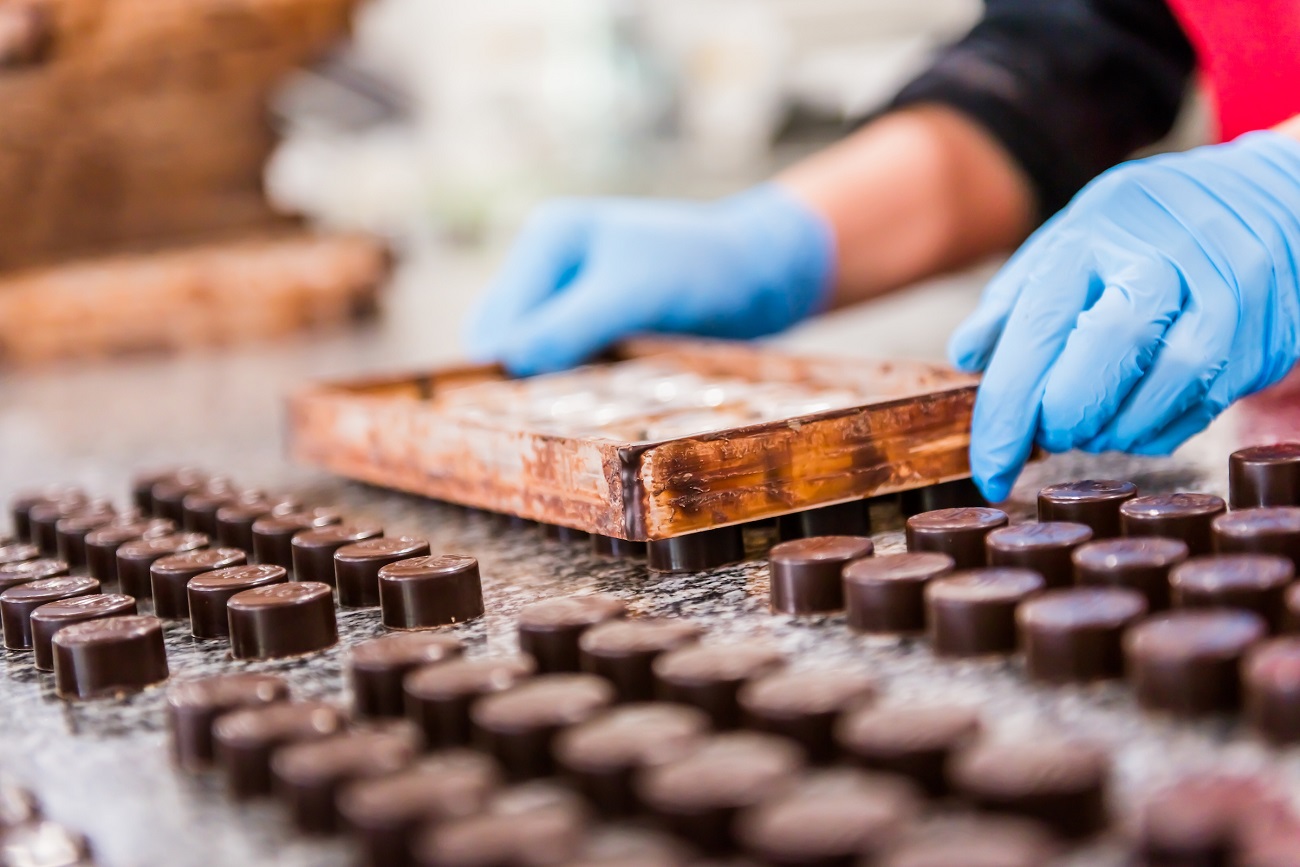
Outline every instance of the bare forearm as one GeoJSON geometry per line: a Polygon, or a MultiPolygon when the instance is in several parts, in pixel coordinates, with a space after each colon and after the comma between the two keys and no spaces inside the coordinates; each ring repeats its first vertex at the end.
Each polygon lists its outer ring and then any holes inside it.
{"type": "Polygon", "coordinates": [[[835,236],[837,255],[834,306],[842,306],[869,298],[1017,245],[1030,232],[1033,219],[1033,198],[1029,182],[1002,148],[979,126],[953,110],[937,106],[920,106],[884,116],[841,142],[788,169],[777,180],[829,221],[835,236]]]}
{"type": "Polygon", "coordinates": [[[1300,141],[1300,114],[1274,128],[1277,132],[1300,141]]]}

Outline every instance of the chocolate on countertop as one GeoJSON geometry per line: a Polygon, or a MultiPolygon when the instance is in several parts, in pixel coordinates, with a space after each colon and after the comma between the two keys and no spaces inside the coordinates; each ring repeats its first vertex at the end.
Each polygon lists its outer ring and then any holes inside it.
{"type": "Polygon", "coordinates": [[[29,542],[12,541],[0,547],[0,567],[40,558],[41,554],[39,547],[29,542]]]}
{"type": "Polygon", "coordinates": [[[1146,616],[1148,609],[1146,598],[1136,591],[1118,587],[1075,587],[1048,591],[1019,605],[1016,615],[1027,675],[1051,683],[1085,682],[1122,677],[1124,670],[1122,638],[1126,628],[1146,616]]]}
{"type": "Polygon", "coordinates": [[[769,551],[770,607],[775,612],[800,615],[834,612],[844,609],[844,597],[841,573],[845,566],[854,561],[871,555],[875,549],[872,540],[864,536],[814,536],[779,543],[769,551]]]}
{"type": "Polygon", "coordinates": [[[408,536],[373,538],[342,546],[334,552],[334,573],[339,602],[342,607],[376,607],[380,605],[379,588],[379,570],[385,566],[401,560],[430,555],[430,547],[427,541],[408,536]]]}
{"type": "Polygon", "coordinates": [[[850,628],[868,633],[908,633],[924,631],[926,624],[924,594],[926,584],[953,571],[955,564],[950,556],[936,552],[908,552],[904,553],[878,555],[856,561],[844,567],[842,577],[847,608],[847,622],[850,628]]]}
{"type": "Polygon", "coordinates": [[[190,617],[187,586],[190,580],[200,574],[245,564],[246,556],[244,551],[234,548],[203,548],[171,554],[154,561],[150,568],[150,581],[154,603],[154,613],[163,619],[186,619],[190,617]]]}
{"type": "Polygon", "coordinates": [[[43,579],[12,586],[0,593],[0,619],[3,623],[5,647],[11,650],[23,650],[32,648],[30,616],[39,606],[55,601],[100,593],[99,581],[85,577],[60,576],[43,579]]]}
{"type": "Polygon", "coordinates": [[[582,634],[598,623],[624,617],[627,605],[618,598],[605,594],[592,594],[583,596],[571,596],[543,599],[524,606],[518,614],[518,631],[520,650],[536,659],[539,671],[546,673],[579,671],[579,645],[582,634]]]}
{"type": "Polygon", "coordinates": [[[215,537],[219,545],[240,548],[252,556],[254,545],[252,526],[259,519],[271,515],[277,511],[290,512],[301,510],[301,504],[296,501],[277,501],[255,493],[252,497],[239,496],[232,502],[220,507],[214,515],[216,527],[215,537]]]}
{"type": "Polygon", "coordinates": [[[1246,719],[1254,730],[1275,744],[1284,745],[1300,742],[1300,638],[1289,636],[1264,642],[1251,650],[1243,661],[1242,676],[1246,719]]]}
{"type": "Polygon", "coordinates": [[[705,631],[699,626],[686,620],[663,618],[618,618],[599,623],[585,630],[579,638],[579,660],[581,670],[605,677],[615,688],[620,702],[651,701],[656,693],[652,664],[661,654],[698,641],[705,631]]]}
{"type": "Polygon", "coordinates": [[[1037,499],[1037,514],[1039,522],[1058,521],[1073,522],[1090,526],[1094,540],[1113,538],[1121,534],[1119,508],[1122,503],[1137,496],[1139,490],[1132,482],[1117,480],[1083,480],[1051,485],[1040,490],[1037,499]]]}
{"type": "Polygon", "coordinates": [[[852,761],[867,768],[907,776],[932,796],[940,796],[948,791],[946,768],[950,756],[974,740],[981,730],[980,717],[975,709],[962,705],[913,702],[907,705],[868,707],[848,713],[836,726],[836,738],[845,755],[852,761]]]}
{"type": "Polygon", "coordinates": [[[957,572],[931,581],[925,588],[929,640],[934,653],[945,656],[976,656],[1013,653],[1017,646],[1015,614],[1017,605],[1044,590],[1044,582],[1039,573],[1024,569],[990,567],[957,572]]]}
{"type": "MultiPolygon", "coordinates": [[[[114,522],[121,522],[124,516],[109,510],[97,511],[78,513],[59,519],[55,525],[56,547],[56,554],[58,558],[67,562],[71,570],[80,570],[87,566],[87,557],[86,538],[92,531],[114,522]]],[[[131,513],[128,518],[134,520],[139,519],[139,514],[131,513]]]]}
{"type": "Polygon", "coordinates": [[[1175,606],[1185,608],[1236,608],[1255,612],[1265,619],[1272,631],[1280,631],[1285,621],[1285,591],[1295,577],[1295,569],[1291,560],[1280,556],[1265,554],[1227,554],[1208,557],[1193,557],[1170,571],[1170,582],[1175,606]]]}
{"type": "Polygon", "coordinates": [[[287,582],[287,572],[283,567],[271,565],[240,565],[199,574],[186,583],[192,634],[197,638],[223,638],[229,636],[228,602],[234,595],[248,589],[287,582]]]}
{"type": "Polygon", "coordinates": [[[1212,547],[1212,523],[1214,518],[1226,511],[1226,504],[1221,497],[1200,493],[1175,493],[1137,497],[1125,502],[1120,506],[1121,526],[1125,536],[1161,536],[1179,539],[1186,543],[1191,555],[1210,554],[1212,547]]]}
{"type": "Polygon", "coordinates": [[[737,727],[742,722],[737,696],[745,682],[768,674],[785,665],[784,655],[775,647],[758,641],[690,645],[664,654],[654,661],[652,668],[656,678],[659,698],[699,707],[709,715],[715,728],[725,730],[737,727]]]}
{"type": "Polygon", "coordinates": [[[254,563],[277,565],[289,570],[293,568],[292,537],[302,531],[341,523],[343,517],[337,511],[327,508],[314,508],[288,512],[274,511],[255,520],[251,525],[252,547],[252,559],[254,563]]]}
{"type": "Polygon", "coordinates": [[[38,558],[0,566],[0,593],[12,587],[43,579],[65,576],[69,573],[69,568],[66,562],[51,558],[38,558]]]}
{"type": "Polygon", "coordinates": [[[1036,822],[1000,817],[984,816],[979,818],[961,817],[929,823],[908,834],[872,867],[1041,867],[1054,863],[1060,847],[1046,829],[1036,822]]]}
{"type": "Polygon", "coordinates": [[[416,867],[514,867],[571,867],[583,845],[588,829],[588,812],[575,796],[546,784],[531,783],[505,789],[492,797],[483,812],[434,824],[415,835],[412,850],[416,867]]]}
{"type": "Polygon", "coordinates": [[[1295,565],[1300,564],[1300,506],[1275,506],[1235,510],[1218,516],[1212,522],[1214,550],[1220,553],[1258,553],[1279,555],[1287,558],[1295,565]]]}
{"type": "Polygon", "coordinates": [[[1009,519],[1006,513],[998,509],[981,507],[945,509],[918,514],[906,519],[907,549],[911,552],[932,551],[947,554],[953,558],[958,569],[978,568],[986,564],[985,538],[991,531],[1007,525],[1009,519]]]}
{"type": "Polygon", "coordinates": [[[878,691],[875,679],[863,672],[850,669],[783,669],[746,683],[740,690],[737,699],[747,728],[785,736],[799,744],[811,762],[830,762],[839,752],[834,739],[835,726],[843,715],[873,701],[878,691]]]}
{"type": "Polygon", "coordinates": [[[231,796],[242,799],[270,793],[272,788],[270,764],[274,751],[284,745],[323,738],[336,734],[345,728],[345,718],[335,707],[323,702],[279,702],[264,706],[237,710],[220,717],[213,725],[213,738],[216,745],[217,762],[224,772],[231,796]]]}
{"type": "Polygon", "coordinates": [[[987,559],[990,566],[1030,569],[1039,573],[1049,587],[1069,587],[1073,582],[1073,570],[1071,556],[1074,550],[1091,539],[1093,534],[1091,528],[1085,524],[1060,521],[1016,524],[994,530],[986,536],[987,559]]]}
{"type": "Polygon", "coordinates": [[[552,749],[556,734],[563,728],[585,722],[613,703],[615,698],[614,690],[607,681],[594,675],[559,673],[540,675],[504,690],[481,697],[471,706],[470,713],[476,743],[496,758],[510,779],[523,780],[550,775],[555,767],[552,749]]]}
{"type": "Polygon", "coordinates": [[[379,597],[383,624],[390,629],[422,629],[465,622],[481,616],[485,610],[478,560],[465,554],[438,554],[404,559],[382,566],[378,573],[379,597]]]}
{"type": "Polygon", "coordinates": [[[106,585],[117,583],[118,579],[116,552],[125,543],[146,537],[170,535],[175,531],[175,523],[165,519],[142,519],[123,522],[113,521],[87,534],[85,538],[87,568],[90,576],[106,585]]]}
{"type": "Polygon", "coordinates": [[[52,639],[57,632],[72,623],[99,618],[138,614],[137,605],[135,598],[121,594],[108,594],[96,593],[46,603],[35,609],[29,619],[32,635],[35,668],[44,671],[54,671],[52,639]]]}
{"type": "Polygon", "coordinates": [[[276,583],[244,590],[230,597],[226,605],[230,629],[231,654],[235,659],[267,659],[299,655],[324,649],[337,643],[338,637],[332,587],[319,582],[276,583]]]}
{"type": "Polygon", "coordinates": [[[1259,506],[1300,506],[1300,443],[1286,442],[1240,449],[1229,456],[1229,498],[1233,509],[1244,509],[1259,506]]]}
{"type": "Polygon", "coordinates": [[[704,571],[743,560],[745,556],[743,530],[739,525],[716,528],[660,540],[652,540],[647,543],[647,563],[650,570],[656,572],[675,573],[704,571]]]}
{"type": "Polygon", "coordinates": [[[905,518],[926,512],[955,508],[978,507],[987,507],[989,504],[971,478],[964,478],[902,491],[899,497],[900,511],[905,518]]]}
{"type": "Polygon", "coordinates": [[[1200,865],[1236,864],[1243,832],[1253,818],[1271,810],[1279,796],[1257,777],[1218,773],[1192,773],[1149,793],[1141,807],[1135,826],[1138,854],[1147,864],[1200,865]]]}
{"type": "Polygon", "coordinates": [[[861,499],[807,510],[778,517],[778,536],[783,541],[822,536],[870,536],[872,531],[869,510],[869,500],[861,499]]]}
{"type": "Polygon", "coordinates": [[[482,659],[458,659],[423,667],[407,675],[403,682],[408,717],[419,725],[430,749],[467,745],[471,740],[470,707],[480,697],[504,690],[530,677],[536,672],[536,664],[530,656],[517,656],[482,659]]]}
{"type": "Polygon", "coordinates": [[[294,580],[300,581],[315,581],[335,585],[335,552],[344,546],[365,540],[381,537],[384,531],[381,526],[374,524],[357,524],[340,523],[304,530],[293,535],[290,541],[294,580]]]}
{"type": "Polygon", "coordinates": [[[209,547],[210,538],[203,533],[175,533],[169,535],[144,537],[123,543],[116,551],[117,576],[121,592],[134,596],[138,599],[146,599],[152,597],[152,586],[150,570],[154,562],[168,555],[209,547]]]}
{"type": "Polygon", "coordinates": [[[1195,716],[1236,710],[1241,702],[1240,661],[1249,649],[1267,636],[1267,623],[1255,613],[1226,609],[1177,610],[1156,615],[1130,628],[1123,638],[1128,678],[1140,705],[1149,709],[1168,712],[1177,716],[1195,716]]]}
{"type": "Polygon", "coordinates": [[[644,559],[647,555],[647,544],[642,541],[631,541],[615,537],[593,534],[590,539],[592,552],[596,554],[611,557],[637,559],[644,559]]]}
{"type": "Polygon", "coordinates": [[[189,772],[203,771],[212,765],[216,757],[213,727],[220,717],[237,710],[259,707],[288,700],[290,695],[288,683],[281,677],[271,674],[236,672],[205,677],[173,684],[167,693],[167,719],[172,758],[178,767],[189,772]]]}
{"type": "Polygon", "coordinates": [[[1169,571],[1175,566],[1185,561],[1189,554],[1188,546],[1182,540],[1160,537],[1139,537],[1106,540],[1088,543],[1079,547],[1072,554],[1076,583],[1081,585],[1122,587],[1136,590],[1145,596],[1152,611],[1166,610],[1170,605],[1169,571]]]}
{"type": "Polygon", "coordinates": [[[146,615],[121,615],[73,623],[56,632],[52,640],[56,693],[66,699],[89,699],[121,695],[165,680],[169,674],[161,620],[155,617],[146,615]]]}
{"type": "Polygon", "coordinates": [[[353,696],[354,713],[362,717],[403,717],[405,710],[403,682],[406,675],[419,667],[458,658],[462,651],[462,644],[455,636],[428,632],[412,632],[389,635],[365,641],[353,646],[349,655],[348,674],[353,696]]]}

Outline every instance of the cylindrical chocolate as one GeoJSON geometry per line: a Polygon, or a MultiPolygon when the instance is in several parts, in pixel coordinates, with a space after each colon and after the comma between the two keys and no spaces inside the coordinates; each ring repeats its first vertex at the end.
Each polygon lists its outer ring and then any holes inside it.
{"type": "Polygon", "coordinates": [[[1251,650],[1244,660],[1242,671],[1246,717],[1254,729],[1274,744],[1283,745],[1300,742],[1300,637],[1283,637],[1266,642],[1251,650]]]}
{"type": "Polygon", "coordinates": [[[1229,497],[1232,508],[1239,509],[1263,506],[1300,506],[1300,443],[1285,442],[1244,448],[1235,452],[1229,458],[1229,497]]]}
{"type": "Polygon", "coordinates": [[[334,554],[334,573],[340,606],[346,607],[376,607],[380,605],[378,572],[383,567],[401,560],[430,555],[430,548],[427,541],[407,536],[373,538],[340,547],[334,554]]]}
{"type": "Polygon", "coordinates": [[[388,628],[401,630],[422,629],[464,622],[483,615],[484,606],[478,560],[462,554],[440,554],[408,558],[383,566],[378,573],[379,594],[382,622],[388,628]]]}
{"type": "Polygon", "coordinates": [[[1137,496],[1139,490],[1132,482],[1117,480],[1085,480],[1052,485],[1040,490],[1037,500],[1037,515],[1040,522],[1073,522],[1091,527],[1093,540],[1119,537],[1121,532],[1119,511],[1121,504],[1137,496]]]}
{"type": "Polygon", "coordinates": [[[743,530],[739,525],[733,525],[688,534],[666,539],[652,540],[647,543],[647,565],[651,571],[669,573],[704,571],[743,560],[745,556],[743,530]]]}
{"type": "Polygon", "coordinates": [[[644,619],[615,619],[596,624],[582,634],[579,641],[579,661],[581,670],[602,676],[613,684],[620,702],[651,701],[656,693],[652,664],[661,654],[698,641],[704,631],[699,626],[681,619],[644,619]]]}
{"type": "Polygon", "coordinates": [[[210,676],[173,685],[167,693],[167,721],[173,760],[178,767],[189,772],[200,772],[211,766],[216,757],[213,729],[215,722],[224,715],[237,710],[259,707],[289,700],[289,685],[278,675],[255,673],[233,673],[210,676]]]}
{"type": "Polygon", "coordinates": [[[30,519],[30,510],[40,504],[55,503],[61,501],[85,501],[85,493],[77,488],[62,488],[52,486],[44,489],[22,492],[15,496],[9,501],[13,530],[18,541],[36,543],[30,519]]]}
{"type": "Polygon", "coordinates": [[[329,585],[318,582],[293,582],[272,584],[241,591],[227,601],[232,656],[237,659],[265,659],[299,655],[324,649],[337,643],[338,637],[332,589],[329,585]]]}
{"type": "Polygon", "coordinates": [[[296,501],[275,501],[255,493],[253,496],[241,496],[231,503],[221,506],[215,514],[216,532],[215,537],[218,544],[223,546],[240,548],[252,556],[254,545],[252,526],[258,519],[271,515],[277,511],[292,512],[301,510],[301,504],[296,501]]]}
{"type": "Polygon", "coordinates": [[[822,536],[869,536],[872,532],[867,499],[853,501],[815,508],[778,517],[778,536],[783,541],[822,536]]]}
{"type": "Polygon", "coordinates": [[[351,782],[340,791],[336,801],[343,826],[360,838],[369,864],[379,867],[411,867],[410,847],[415,833],[424,824],[436,825],[482,812],[492,794],[501,784],[500,772],[493,760],[480,753],[458,749],[439,752],[417,762],[407,769],[382,777],[351,782]]]}
{"type": "Polygon", "coordinates": [[[84,497],[78,496],[71,499],[64,499],[34,504],[28,512],[28,519],[32,542],[38,545],[44,555],[52,557],[57,555],[57,523],[64,518],[74,515],[99,515],[110,521],[113,513],[112,505],[103,501],[88,501],[84,497]]]}
{"type": "Polygon", "coordinates": [[[546,867],[576,867],[578,854],[587,836],[588,812],[580,799],[568,792],[543,783],[533,783],[507,788],[491,798],[485,810],[476,814],[432,824],[413,836],[412,849],[414,863],[419,867],[506,867],[510,865],[546,867]]]}
{"type": "Polygon", "coordinates": [[[208,485],[188,494],[182,499],[182,510],[181,525],[187,531],[204,533],[215,539],[218,530],[217,513],[221,508],[236,502],[241,494],[227,484],[208,485]]]}
{"type": "Polygon", "coordinates": [[[543,534],[547,539],[568,543],[589,541],[589,534],[585,531],[556,524],[542,524],[543,534]]]}
{"type": "Polygon", "coordinates": [[[96,593],[91,595],[74,597],[47,603],[35,609],[30,616],[30,623],[35,660],[37,670],[54,671],[52,640],[56,633],[70,624],[83,621],[138,613],[135,598],[126,595],[96,593]]]}
{"type": "Polygon", "coordinates": [[[1041,867],[1054,862],[1060,848],[1051,834],[1037,822],[992,816],[958,818],[938,823],[926,823],[919,829],[906,834],[901,841],[881,858],[872,862],[873,867],[1041,867]]]}
{"type": "Polygon", "coordinates": [[[293,535],[290,542],[294,579],[298,581],[316,581],[334,586],[335,582],[335,569],[334,554],[342,547],[368,539],[378,538],[384,534],[381,526],[370,524],[345,524],[341,523],[302,531],[293,535]]]}
{"type": "Polygon", "coordinates": [[[42,579],[12,586],[0,593],[0,620],[3,624],[4,640],[5,647],[11,650],[31,649],[33,645],[30,621],[31,614],[42,605],[56,601],[100,593],[100,583],[92,578],[62,576],[42,579]]]}
{"type": "Polygon", "coordinates": [[[1169,572],[1173,567],[1187,559],[1189,551],[1186,544],[1180,540],[1159,537],[1112,539],[1088,543],[1079,547],[1072,554],[1076,583],[1088,586],[1112,586],[1136,590],[1145,596],[1151,611],[1166,610],[1170,605],[1169,572]]]}
{"type": "Polygon", "coordinates": [[[845,768],[815,772],[796,781],[784,791],[741,813],[736,822],[736,836],[742,849],[762,864],[778,867],[830,867],[859,864],[884,852],[920,813],[921,805],[916,789],[900,778],[845,768]]]}
{"type": "Polygon", "coordinates": [[[79,571],[87,566],[87,558],[86,537],[90,532],[120,519],[112,510],[79,513],[60,518],[55,525],[56,549],[58,558],[68,563],[71,570],[79,571]]]}
{"type": "Polygon", "coordinates": [[[270,764],[274,751],[285,745],[324,738],[342,731],[345,727],[344,717],[334,706],[321,702],[277,702],[265,706],[236,710],[219,717],[213,725],[213,739],[216,746],[217,765],[224,771],[231,795],[239,800],[271,793],[272,787],[270,764]]]}
{"type": "Polygon", "coordinates": [[[854,630],[871,633],[910,633],[924,631],[926,625],[924,594],[925,586],[934,579],[952,573],[955,564],[950,556],[935,551],[878,555],[853,562],[844,567],[842,577],[847,610],[847,624],[854,630]]]}
{"type": "Polygon", "coordinates": [[[156,617],[141,615],[121,615],[71,624],[58,631],[52,639],[56,693],[64,699],[86,699],[122,695],[165,680],[169,674],[161,621],[156,617]]]}
{"type": "Polygon", "coordinates": [[[234,548],[208,548],[182,552],[165,556],[155,561],[150,568],[150,580],[156,616],[169,619],[190,619],[187,585],[190,580],[200,574],[245,564],[246,556],[244,551],[234,548]]]}
{"type": "Polygon", "coordinates": [[[1241,509],[1220,515],[1212,522],[1214,548],[1217,553],[1251,553],[1274,554],[1288,558],[1295,565],[1300,568],[1300,507],[1284,507],[1278,506],[1241,509]]]}
{"type": "Polygon", "coordinates": [[[608,682],[593,674],[542,674],[505,690],[481,697],[472,705],[470,713],[475,740],[482,749],[497,758],[509,779],[524,780],[551,775],[554,770],[553,742],[560,729],[587,721],[614,702],[615,694],[608,682]]]}
{"type": "Polygon", "coordinates": [[[1295,578],[1295,569],[1291,559],[1269,554],[1226,554],[1216,556],[1192,558],[1170,570],[1170,582],[1175,606],[1185,608],[1236,608],[1255,612],[1264,618],[1273,632],[1281,631],[1285,623],[1285,590],[1295,578]]]}
{"type": "Polygon", "coordinates": [[[950,757],[973,740],[981,730],[979,715],[974,709],[963,705],[913,703],[902,706],[871,706],[846,714],[836,727],[836,738],[845,755],[853,762],[867,768],[902,775],[911,779],[929,794],[937,797],[948,793],[946,767],[950,757]]]}
{"type": "Polygon", "coordinates": [[[50,578],[66,576],[69,570],[67,565],[64,561],[48,558],[40,558],[0,566],[0,593],[12,587],[50,578]]]}
{"type": "Polygon", "coordinates": [[[289,570],[293,568],[292,538],[300,531],[338,524],[343,520],[340,514],[331,509],[317,508],[284,513],[273,512],[255,520],[251,526],[252,544],[252,559],[254,563],[277,565],[289,570]]]}
{"type": "Polygon", "coordinates": [[[783,789],[802,768],[804,759],[799,748],[786,739],[760,733],[736,732],[707,737],[694,749],[671,761],[646,768],[637,781],[637,797],[676,833],[708,852],[725,852],[735,846],[734,821],[737,812],[762,802],[783,789]]]}
{"type": "Polygon", "coordinates": [[[1160,536],[1178,539],[1186,543],[1192,555],[1209,554],[1212,549],[1212,525],[1214,518],[1226,511],[1226,503],[1217,496],[1199,493],[1176,493],[1164,495],[1142,496],[1125,502],[1120,506],[1121,526],[1124,536],[1160,536]]]}
{"type": "Polygon", "coordinates": [[[842,715],[874,700],[877,693],[875,680],[862,672],[847,670],[796,670],[784,669],[746,683],[737,694],[746,728],[782,735],[797,742],[811,761],[818,763],[831,762],[839,752],[834,737],[835,726],[842,715]]]}
{"type": "Polygon", "coordinates": [[[274,791],[286,805],[294,825],[301,831],[312,834],[330,834],[340,829],[340,818],[335,802],[338,791],[346,784],[354,781],[379,777],[402,770],[413,762],[419,750],[419,737],[414,727],[408,723],[383,730],[352,731],[286,746],[274,753],[271,759],[272,786],[274,791]]]}
{"type": "Polygon", "coordinates": [[[520,649],[535,659],[539,671],[544,673],[575,672],[580,669],[579,645],[582,635],[595,624],[622,617],[626,612],[626,604],[621,600],[605,594],[592,594],[584,596],[555,597],[534,602],[524,606],[518,614],[518,637],[520,649]]]}
{"type": "Polygon", "coordinates": [[[150,570],[154,562],[169,555],[204,548],[209,544],[209,537],[200,533],[177,533],[170,535],[140,538],[123,544],[116,551],[118,581],[121,592],[139,599],[146,599],[152,597],[152,584],[150,570]]]}
{"type": "Polygon", "coordinates": [[[116,553],[119,547],[125,543],[146,537],[171,535],[175,529],[174,523],[165,519],[149,519],[145,520],[132,520],[122,523],[115,521],[89,532],[85,538],[87,568],[89,575],[105,585],[117,584],[118,580],[116,553]]]}
{"type": "Polygon", "coordinates": [[[1116,587],[1078,587],[1052,590],[1021,603],[1016,614],[1026,671],[1031,677],[1051,683],[1085,682],[1123,677],[1122,636],[1127,627],[1146,616],[1148,609],[1146,598],[1137,591],[1116,587]]]}
{"type": "Polygon", "coordinates": [[[403,681],[406,675],[420,667],[459,657],[462,651],[462,644],[455,636],[425,632],[395,634],[365,641],[353,647],[349,657],[348,670],[353,696],[354,713],[359,716],[381,718],[402,717],[405,712],[403,681]]]}
{"type": "Polygon", "coordinates": [[[407,716],[421,728],[426,744],[432,749],[467,745],[471,740],[470,708],[478,698],[509,688],[533,675],[537,668],[531,657],[517,656],[504,658],[480,659],[457,659],[420,668],[407,675],[403,682],[407,716]]]}
{"type": "Polygon", "coordinates": [[[195,472],[189,468],[155,468],[136,473],[131,479],[131,494],[133,506],[147,515],[152,513],[153,506],[152,489],[157,483],[174,478],[178,473],[195,472]]]}
{"type": "Polygon", "coordinates": [[[1084,524],[1061,521],[1026,523],[1005,527],[992,531],[986,538],[988,566],[1029,569],[1040,574],[1048,587],[1067,587],[1074,583],[1071,556],[1074,550],[1092,538],[1092,529],[1084,524]]]}
{"type": "Polygon", "coordinates": [[[183,520],[183,500],[189,494],[203,489],[208,482],[207,475],[199,470],[186,468],[172,473],[156,482],[150,490],[150,508],[153,515],[174,521],[177,525],[181,525],[183,520]]]}
{"type": "Polygon", "coordinates": [[[971,478],[966,478],[902,491],[899,500],[900,511],[905,518],[926,512],[957,508],[976,507],[987,507],[989,504],[971,478]]]}
{"type": "Polygon", "coordinates": [[[600,555],[621,558],[644,559],[647,555],[647,546],[645,542],[625,540],[620,538],[593,534],[590,541],[593,553],[600,555]]]}
{"type": "Polygon", "coordinates": [[[197,638],[213,639],[227,637],[229,633],[228,601],[235,595],[249,589],[287,582],[287,573],[284,568],[272,565],[241,565],[199,574],[189,581],[186,588],[192,633],[197,638]]]}
{"type": "Polygon", "coordinates": [[[632,703],[618,707],[560,733],[554,743],[555,760],[559,768],[603,815],[614,817],[633,815],[641,809],[634,787],[634,780],[645,768],[678,758],[697,746],[709,732],[710,719],[698,709],[668,703],[632,703]]]}
{"type": "MultiPolygon", "coordinates": [[[[1198,867],[1202,865],[1232,865],[1238,867],[1266,867],[1270,862],[1254,863],[1242,859],[1245,830],[1258,817],[1275,811],[1281,798],[1258,777],[1217,773],[1195,773],[1182,777],[1150,794],[1141,808],[1136,829],[1138,856],[1141,864],[1198,867]]],[[[1285,865],[1285,860],[1270,863],[1285,865]]]]}
{"type": "Polygon", "coordinates": [[[1168,712],[1178,716],[1195,716],[1236,710],[1241,702],[1240,661],[1247,651],[1267,636],[1267,623],[1257,615],[1247,611],[1210,610],[1183,610],[1156,615],[1129,629],[1124,638],[1126,669],[1138,701],[1145,708],[1168,712]]]}
{"type": "Polygon", "coordinates": [[[930,582],[925,590],[929,639],[933,650],[937,655],[962,657],[1013,653],[1017,647],[1015,612],[1018,604],[1044,590],[1044,581],[1038,573],[1026,569],[987,568],[957,572],[930,582]]]}
{"type": "Polygon", "coordinates": [[[652,667],[657,683],[657,693],[661,699],[695,706],[707,713],[718,731],[736,728],[742,722],[737,693],[746,682],[769,674],[786,664],[784,657],[776,647],[760,642],[749,641],[723,644],[691,645],[663,654],[654,661],[652,667]]]}
{"type": "Polygon", "coordinates": [[[41,554],[39,547],[29,542],[11,542],[0,547],[0,567],[7,566],[40,558],[41,554]]]}
{"type": "Polygon", "coordinates": [[[973,569],[986,565],[985,537],[993,530],[1008,525],[1008,515],[999,509],[974,507],[946,509],[922,513],[908,518],[906,524],[907,549],[911,552],[933,551],[946,554],[952,557],[958,569],[973,569]]]}
{"type": "Polygon", "coordinates": [[[951,762],[949,772],[953,791],[979,807],[993,812],[1014,814],[1042,822],[1064,838],[1075,839],[1089,836],[1107,825],[1106,798],[1110,759],[1102,749],[1079,742],[1021,738],[1010,742],[985,741],[958,753],[951,762]]]}
{"type": "Polygon", "coordinates": [[[769,554],[770,588],[770,606],[772,611],[795,615],[826,613],[842,610],[845,604],[841,574],[845,566],[856,560],[870,556],[874,550],[872,539],[860,536],[817,536],[784,542],[773,547],[769,554]]]}

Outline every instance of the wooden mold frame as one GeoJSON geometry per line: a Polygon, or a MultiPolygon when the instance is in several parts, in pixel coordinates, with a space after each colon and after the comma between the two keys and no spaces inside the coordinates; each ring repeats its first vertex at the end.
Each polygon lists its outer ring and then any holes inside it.
{"type": "Polygon", "coordinates": [[[290,398],[288,438],[292,458],[359,481],[622,539],[653,540],[969,477],[967,447],[977,380],[949,370],[915,362],[816,358],[749,344],[699,340],[647,339],[624,343],[605,361],[563,374],[512,381],[495,367],[468,367],[313,385],[290,398]]]}

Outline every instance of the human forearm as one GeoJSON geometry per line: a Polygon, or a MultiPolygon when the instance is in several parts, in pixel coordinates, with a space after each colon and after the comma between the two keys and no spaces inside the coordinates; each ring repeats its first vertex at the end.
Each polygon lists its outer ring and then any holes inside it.
{"type": "Polygon", "coordinates": [[[880,118],[848,138],[787,170],[776,180],[828,221],[835,238],[836,273],[832,307],[854,303],[1017,245],[1033,227],[1034,208],[1031,184],[1008,154],[982,128],[953,109],[935,105],[903,109],[880,118]]]}
{"type": "Polygon", "coordinates": [[[1300,142],[1300,115],[1298,115],[1276,127],[1275,131],[1294,139],[1300,142]]]}

